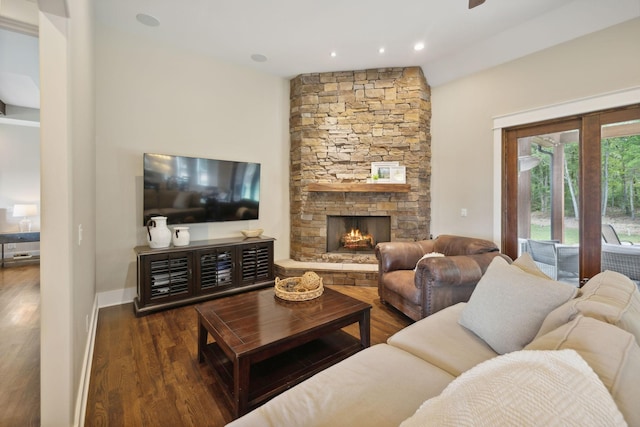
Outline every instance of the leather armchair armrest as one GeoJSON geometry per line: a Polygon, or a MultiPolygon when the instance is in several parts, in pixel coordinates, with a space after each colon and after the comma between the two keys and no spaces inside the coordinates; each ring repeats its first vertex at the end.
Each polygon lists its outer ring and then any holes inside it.
{"type": "Polygon", "coordinates": [[[495,256],[501,256],[510,262],[510,258],[498,252],[488,252],[480,254],[428,258],[421,261],[417,267],[415,278],[415,286],[421,290],[422,318],[430,315],[442,309],[460,302],[467,302],[480,279],[495,256]]]}
{"type": "Polygon", "coordinates": [[[417,267],[415,281],[417,287],[440,286],[453,286],[477,283],[480,279],[495,256],[502,256],[510,262],[509,258],[498,252],[488,252],[483,254],[450,256],[442,257],[434,257],[421,260],[417,267]]]}
{"type": "Polygon", "coordinates": [[[433,240],[422,240],[424,241],[410,242],[397,241],[395,242],[382,242],[377,244],[375,248],[375,253],[379,263],[379,274],[397,270],[413,270],[421,257],[425,254],[433,251],[433,240]]]}

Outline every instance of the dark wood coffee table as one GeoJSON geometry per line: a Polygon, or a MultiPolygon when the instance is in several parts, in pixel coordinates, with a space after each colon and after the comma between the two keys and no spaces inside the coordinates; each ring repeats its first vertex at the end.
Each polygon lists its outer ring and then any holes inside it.
{"type": "Polygon", "coordinates": [[[303,380],[370,345],[370,313],[371,305],[327,288],[321,296],[313,300],[301,302],[284,301],[275,296],[272,288],[224,297],[197,305],[199,327],[198,356],[200,362],[206,360],[210,363],[228,398],[236,418],[303,380]],[[360,340],[340,329],[355,322],[359,322],[360,340]],[[208,339],[209,335],[214,339],[211,343],[208,339]]]}

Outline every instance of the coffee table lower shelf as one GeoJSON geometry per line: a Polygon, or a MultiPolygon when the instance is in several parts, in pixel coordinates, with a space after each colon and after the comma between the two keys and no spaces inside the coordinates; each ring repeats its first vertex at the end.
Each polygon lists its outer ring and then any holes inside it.
{"type": "MultiPolygon", "coordinates": [[[[332,365],[354,354],[363,349],[361,341],[340,329],[315,340],[311,341],[267,359],[251,365],[250,382],[248,397],[248,410],[251,410],[284,391],[332,365]]],[[[208,361],[226,393],[229,403],[233,408],[233,364],[221,349],[217,343],[213,342],[207,345],[203,350],[203,356],[208,361]]]]}

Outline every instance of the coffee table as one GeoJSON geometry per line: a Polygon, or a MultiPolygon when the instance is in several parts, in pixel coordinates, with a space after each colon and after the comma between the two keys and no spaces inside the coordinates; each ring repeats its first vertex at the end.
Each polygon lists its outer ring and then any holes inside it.
{"type": "Polygon", "coordinates": [[[363,349],[370,345],[370,315],[371,305],[327,288],[321,296],[309,301],[297,302],[285,301],[275,296],[273,288],[242,293],[206,302],[196,306],[199,326],[198,349],[199,362],[209,361],[226,394],[235,419],[301,381],[363,349]],[[360,340],[340,329],[355,322],[359,323],[360,340]]]}

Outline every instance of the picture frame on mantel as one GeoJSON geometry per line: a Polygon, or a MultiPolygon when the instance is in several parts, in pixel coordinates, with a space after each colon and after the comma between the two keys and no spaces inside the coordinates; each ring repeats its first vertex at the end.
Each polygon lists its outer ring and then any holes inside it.
{"type": "Polygon", "coordinates": [[[396,184],[405,184],[406,182],[406,167],[404,166],[394,166],[390,167],[390,182],[396,184]]]}
{"type": "Polygon", "coordinates": [[[374,183],[391,183],[391,167],[399,167],[399,162],[371,162],[371,175],[374,183]],[[377,176],[377,179],[373,178],[377,176]]]}

